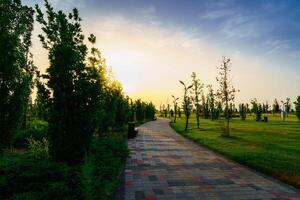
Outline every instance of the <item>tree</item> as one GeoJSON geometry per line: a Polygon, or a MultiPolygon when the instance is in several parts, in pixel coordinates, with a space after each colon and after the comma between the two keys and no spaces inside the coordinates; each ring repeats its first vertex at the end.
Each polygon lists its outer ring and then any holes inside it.
{"type": "Polygon", "coordinates": [[[275,98],[273,105],[273,116],[275,113],[279,113],[280,109],[280,107],[277,99],[275,98]]]}
{"type": "Polygon", "coordinates": [[[200,96],[202,92],[203,86],[204,86],[197,77],[196,73],[194,72],[193,71],[191,76],[192,78],[192,99],[194,103],[196,117],[197,123],[197,128],[201,127],[200,126],[200,96]]]}
{"type": "Polygon", "coordinates": [[[252,99],[251,100],[251,106],[252,104],[251,112],[253,112],[255,114],[257,110],[258,105],[257,100],[256,98],[252,99]]]}
{"type": "Polygon", "coordinates": [[[183,81],[178,81],[183,85],[184,89],[183,104],[183,108],[185,115],[186,121],[185,126],[185,130],[186,132],[188,128],[189,118],[191,113],[192,107],[192,102],[191,98],[188,94],[189,90],[193,87],[193,85],[187,86],[186,85],[183,81]]]}
{"type": "Polygon", "coordinates": [[[145,108],[145,118],[148,120],[154,120],[155,118],[155,113],[156,109],[154,104],[151,102],[149,103],[145,103],[146,107],[145,108]]]}
{"type": "Polygon", "coordinates": [[[223,104],[225,109],[224,114],[226,120],[226,124],[224,124],[223,132],[222,136],[230,136],[230,123],[229,106],[230,102],[233,102],[235,98],[236,89],[231,85],[231,81],[230,76],[231,67],[230,62],[231,62],[230,58],[223,57],[221,64],[218,68],[219,70],[219,77],[216,78],[219,84],[219,90],[217,91],[217,95],[223,104]]]}
{"type": "Polygon", "coordinates": [[[300,123],[300,95],[299,97],[298,95],[297,100],[295,103],[296,115],[300,123]]]}
{"type": "Polygon", "coordinates": [[[217,107],[215,111],[215,119],[219,119],[220,116],[223,110],[222,109],[222,103],[221,102],[217,102],[217,107]]]}
{"type": "Polygon", "coordinates": [[[256,121],[261,121],[262,113],[262,108],[261,104],[258,104],[256,114],[255,112],[256,116],[256,121]]]}
{"type": "Polygon", "coordinates": [[[215,95],[213,90],[212,85],[209,85],[207,86],[208,90],[207,101],[208,101],[210,116],[211,116],[211,120],[214,120],[216,118],[215,115],[215,95]]]}
{"type": "Polygon", "coordinates": [[[174,117],[174,113],[173,109],[170,109],[170,117],[173,118],[174,117]]]}
{"type": "Polygon", "coordinates": [[[142,122],[144,121],[145,113],[144,115],[145,109],[144,111],[144,107],[143,103],[144,104],[141,100],[142,99],[139,99],[135,101],[136,109],[136,117],[137,121],[142,122]]]}
{"type": "Polygon", "coordinates": [[[263,104],[263,113],[268,113],[269,111],[269,105],[267,100],[265,104],[263,104]]]}
{"type": "Polygon", "coordinates": [[[47,71],[47,76],[48,80],[47,85],[53,94],[48,134],[50,142],[50,154],[56,161],[63,161],[72,164],[77,164],[81,162],[89,148],[93,133],[95,133],[97,116],[97,112],[96,106],[98,106],[97,97],[99,95],[98,86],[96,73],[92,73],[95,69],[87,67],[85,63],[87,54],[87,47],[84,43],[84,37],[80,24],[81,20],[78,11],[75,7],[72,12],[67,15],[61,11],[55,12],[52,6],[45,0],[46,14],[46,20],[44,14],[37,4],[36,9],[37,13],[36,18],[38,22],[42,25],[43,34],[38,35],[45,49],[49,52],[48,56],[50,65],[47,71]]]}
{"type": "Polygon", "coordinates": [[[167,114],[169,115],[169,119],[171,117],[170,114],[170,104],[167,103],[167,114]]]}
{"type": "Polygon", "coordinates": [[[239,105],[239,112],[241,120],[245,121],[247,113],[247,111],[246,107],[244,103],[240,104],[239,105]]]}
{"type": "Polygon", "coordinates": [[[36,96],[34,107],[35,115],[38,119],[48,121],[49,119],[50,110],[51,106],[51,95],[50,91],[46,88],[45,84],[40,81],[40,77],[39,73],[37,73],[36,84],[37,91],[36,96]]]}
{"type": "Polygon", "coordinates": [[[174,114],[174,118],[173,122],[176,123],[177,111],[177,107],[178,105],[177,100],[178,102],[179,98],[177,98],[173,95],[172,94],[173,102],[174,114]]]}
{"type": "Polygon", "coordinates": [[[178,114],[178,117],[181,118],[181,109],[182,108],[178,107],[178,112],[177,110],[178,114]]]}
{"type": "Polygon", "coordinates": [[[205,97],[204,93],[202,96],[202,108],[201,106],[203,114],[205,119],[208,119],[209,117],[210,110],[209,109],[209,101],[208,97],[205,97]]]}
{"type": "Polygon", "coordinates": [[[255,97],[252,101],[251,99],[252,108],[252,112],[255,114],[256,118],[256,121],[261,121],[261,118],[263,110],[261,104],[257,103],[257,99],[255,97]]]}
{"type": "Polygon", "coordinates": [[[285,110],[288,118],[288,114],[291,110],[291,100],[290,102],[291,99],[290,98],[286,98],[285,106],[285,110]]]}
{"type": "Polygon", "coordinates": [[[245,104],[246,108],[246,113],[250,113],[249,104],[247,103],[245,104]]]}
{"type": "Polygon", "coordinates": [[[21,125],[21,123],[26,126],[26,112],[28,105],[29,97],[33,83],[33,78],[35,67],[32,62],[30,50],[31,44],[31,36],[33,28],[33,16],[34,12],[33,9],[22,5],[20,0],[6,0],[0,2],[0,52],[1,56],[0,63],[0,150],[5,147],[10,146],[12,136],[17,127],[21,125]]]}

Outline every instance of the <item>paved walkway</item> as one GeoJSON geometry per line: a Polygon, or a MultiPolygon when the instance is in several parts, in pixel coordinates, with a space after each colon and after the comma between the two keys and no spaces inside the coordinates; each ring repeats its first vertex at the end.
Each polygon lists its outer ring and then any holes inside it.
{"type": "Polygon", "coordinates": [[[136,139],[129,140],[128,144],[131,151],[131,154],[126,163],[125,174],[125,200],[135,200],[176,199],[184,200],[201,199],[229,199],[227,200],[242,199],[300,199],[300,191],[293,188],[271,178],[264,176],[212,152],[184,138],[173,131],[168,125],[169,121],[165,119],[157,119],[159,120],[147,123],[139,127],[139,135],[136,139]]]}

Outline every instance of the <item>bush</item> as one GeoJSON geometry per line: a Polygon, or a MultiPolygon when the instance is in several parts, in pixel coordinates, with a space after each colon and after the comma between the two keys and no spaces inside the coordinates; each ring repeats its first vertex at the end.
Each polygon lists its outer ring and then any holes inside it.
{"type": "Polygon", "coordinates": [[[12,153],[0,154],[0,195],[1,199],[44,200],[60,199],[64,200],[79,199],[85,199],[89,200],[98,199],[104,200],[109,199],[113,199],[123,161],[128,156],[128,151],[125,140],[108,137],[102,137],[94,140],[91,145],[90,152],[86,157],[85,162],[81,166],[71,167],[63,163],[41,158],[37,159],[30,153],[12,153]]]}
{"type": "Polygon", "coordinates": [[[14,147],[20,148],[24,148],[27,147],[28,143],[26,138],[32,137],[33,139],[37,140],[41,140],[47,136],[48,124],[49,123],[41,120],[34,120],[29,122],[28,127],[26,130],[20,130],[20,129],[16,131],[14,136],[13,139],[13,143],[14,147]]]}
{"type": "Polygon", "coordinates": [[[299,121],[300,121],[300,95],[299,97],[298,95],[297,100],[295,103],[296,115],[299,121]]]}
{"type": "Polygon", "coordinates": [[[69,174],[71,169],[66,165],[49,160],[35,160],[31,155],[27,153],[21,154],[7,154],[0,157],[0,196],[4,199],[11,199],[9,198],[18,199],[61,199],[62,196],[67,197],[64,199],[72,199],[73,192],[69,186],[70,178],[69,174]]]}
{"type": "Polygon", "coordinates": [[[109,199],[113,199],[114,193],[117,186],[118,176],[120,172],[123,162],[128,155],[128,151],[127,146],[124,140],[120,139],[106,137],[104,138],[99,138],[94,140],[91,146],[90,153],[86,158],[81,170],[81,181],[84,195],[86,199],[100,199],[104,200],[109,199]]]}
{"type": "Polygon", "coordinates": [[[29,151],[33,156],[35,159],[49,159],[49,143],[47,139],[45,138],[43,138],[40,142],[39,140],[35,140],[31,135],[28,139],[27,137],[28,145],[28,147],[29,151]]]}

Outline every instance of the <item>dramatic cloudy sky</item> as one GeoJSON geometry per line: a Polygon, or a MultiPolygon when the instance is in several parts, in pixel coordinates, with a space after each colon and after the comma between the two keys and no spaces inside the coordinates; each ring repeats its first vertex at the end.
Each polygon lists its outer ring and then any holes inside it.
{"type": "MultiPolygon", "coordinates": [[[[237,95],[237,102],[248,101],[252,98],[256,98],[260,101],[266,101],[273,102],[274,97],[282,100],[289,96],[293,101],[300,92],[300,0],[256,0],[246,1],[224,0],[220,1],[204,0],[195,1],[191,0],[155,0],[151,1],[141,0],[49,0],[55,8],[67,11],[76,6],[79,10],[83,21],[82,25],[86,34],[94,33],[97,37],[97,45],[113,70],[115,77],[123,84],[124,90],[128,95],[154,101],[158,105],[171,101],[170,95],[182,96],[182,89],[178,80],[190,81],[191,72],[195,71],[201,80],[206,84],[212,84],[217,89],[215,78],[217,74],[216,66],[220,63],[222,56],[228,56],[232,58],[232,76],[235,87],[241,91],[237,95]]],[[[35,26],[33,50],[35,63],[43,71],[48,65],[46,52],[42,48],[36,36],[40,31],[39,26],[35,26]]],[[[22,0],[26,4],[32,5],[36,3],[43,5],[41,0],[22,0]]]]}

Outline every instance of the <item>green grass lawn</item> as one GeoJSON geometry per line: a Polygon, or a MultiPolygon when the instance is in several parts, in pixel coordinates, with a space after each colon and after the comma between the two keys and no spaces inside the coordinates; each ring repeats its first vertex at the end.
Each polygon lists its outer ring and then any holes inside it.
{"type": "Polygon", "coordinates": [[[240,163],[251,167],[257,170],[273,176],[283,181],[300,188],[300,124],[295,116],[291,115],[287,118],[286,122],[282,122],[279,116],[268,115],[269,122],[257,122],[254,120],[254,116],[247,116],[246,121],[242,121],[238,118],[236,118],[231,121],[231,138],[226,138],[221,136],[221,121],[212,121],[208,119],[200,119],[200,129],[197,129],[195,117],[191,118],[188,131],[184,133],[185,117],[177,118],[177,123],[171,123],[172,128],[181,134],[190,139],[230,158],[240,163]]]}

